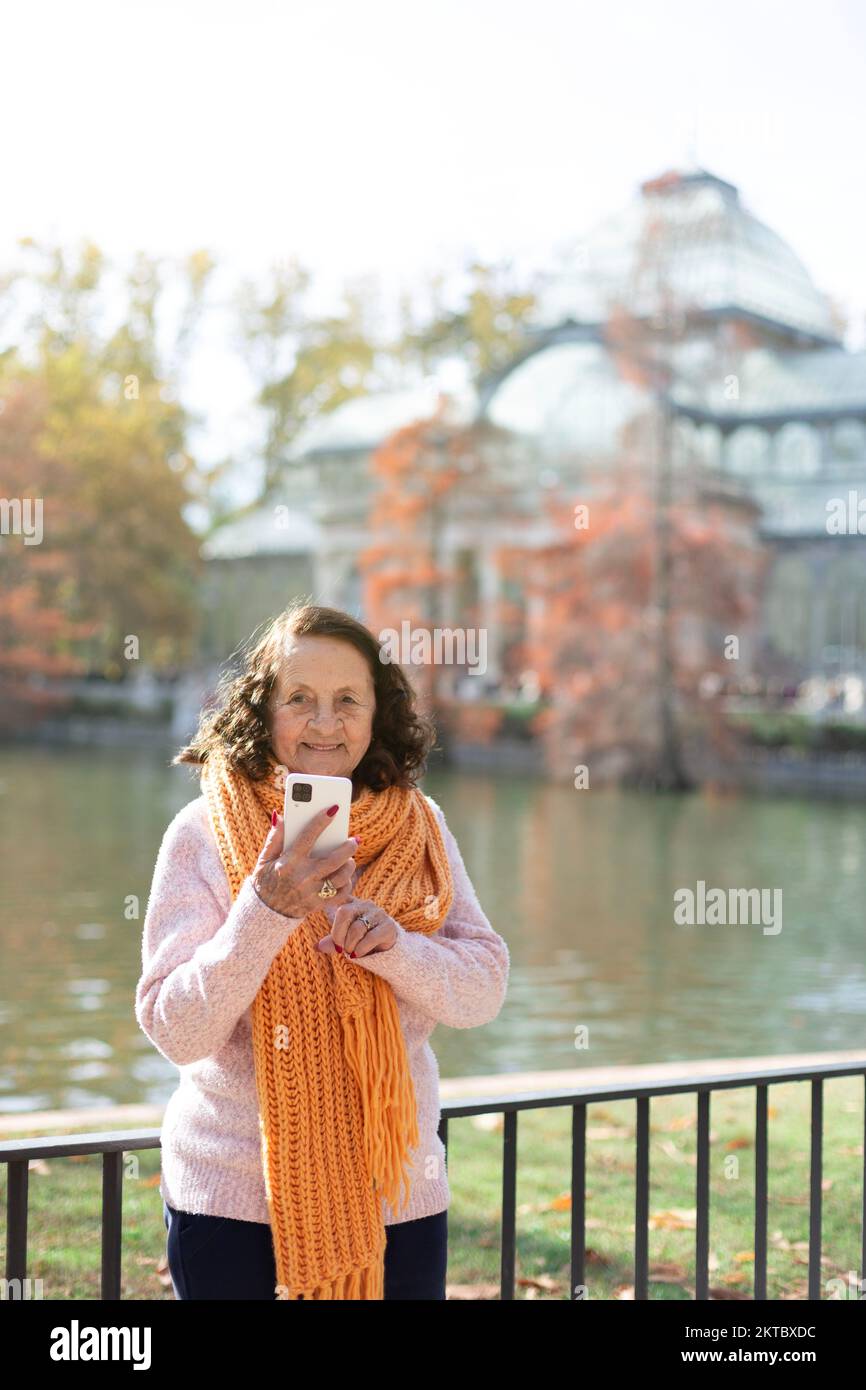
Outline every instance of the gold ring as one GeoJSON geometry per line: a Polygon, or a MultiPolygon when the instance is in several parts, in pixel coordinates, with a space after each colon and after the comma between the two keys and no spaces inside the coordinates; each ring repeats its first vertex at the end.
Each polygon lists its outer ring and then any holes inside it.
{"type": "Polygon", "coordinates": [[[329,879],[326,878],[323,882],[318,894],[322,898],[330,898],[336,895],[338,890],[334,886],[329,879]]]}

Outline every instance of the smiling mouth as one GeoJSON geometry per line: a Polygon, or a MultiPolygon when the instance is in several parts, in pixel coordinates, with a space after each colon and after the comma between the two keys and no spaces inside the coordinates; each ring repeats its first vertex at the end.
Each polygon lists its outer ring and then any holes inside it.
{"type": "Polygon", "coordinates": [[[343,744],[325,745],[315,745],[308,743],[304,743],[304,746],[314,751],[335,751],[340,748],[343,744]]]}

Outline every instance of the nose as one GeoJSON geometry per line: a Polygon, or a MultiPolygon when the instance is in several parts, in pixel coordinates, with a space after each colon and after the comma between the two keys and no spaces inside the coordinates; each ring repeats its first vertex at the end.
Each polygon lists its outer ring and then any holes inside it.
{"type": "Polygon", "coordinates": [[[341,723],[324,710],[311,718],[308,729],[316,734],[322,741],[326,741],[331,734],[337,735],[342,729],[341,723]]]}

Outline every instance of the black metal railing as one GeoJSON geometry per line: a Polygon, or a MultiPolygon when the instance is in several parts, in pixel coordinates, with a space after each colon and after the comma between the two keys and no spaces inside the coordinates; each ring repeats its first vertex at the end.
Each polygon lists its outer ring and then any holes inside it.
{"type": "MultiPolygon", "coordinates": [[[[808,1299],[820,1299],[822,1204],[823,1082],[831,1079],[866,1074],[866,1058],[857,1062],[702,1075],[644,1084],[594,1085],[573,1090],[486,1097],[465,1102],[442,1101],[439,1133],[447,1153],[449,1121],[493,1112],[504,1115],[503,1146],[500,1288],[503,1301],[515,1299],[517,1143],[519,1111],[568,1106],[572,1109],[571,1210],[571,1298],[580,1298],[585,1288],[586,1170],[586,1117],[587,1105],[633,1099],[636,1103],[634,1285],[634,1299],[648,1299],[649,1265],[650,1100],[656,1096],[694,1093],[697,1100],[695,1299],[709,1299],[710,1135],[710,1096],[716,1090],[756,1088],[755,1135],[754,1299],[766,1299],[767,1271],[768,1141],[768,1086],[792,1082],[811,1083],[808,1299]]],[[[8,1164],[6,1278],[12,1288],[24,1287],[27,1261],[28,1169],[30,1160],[102,1153],[102,1208],[101,1299],[116,1300],[121,1296],[123,1154],[160,1147],[159,1128],[8,1141],[0,1145],[0,1161],[8,1164]]],[[[864,1102],[864,1156],[861,1195],[861,1277],[866,1277],[866,1106],[864,1102]]]]}

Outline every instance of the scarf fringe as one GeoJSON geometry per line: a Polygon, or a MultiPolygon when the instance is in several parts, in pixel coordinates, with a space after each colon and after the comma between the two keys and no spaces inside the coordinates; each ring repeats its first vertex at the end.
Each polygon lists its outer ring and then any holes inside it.
{"type": "Polygon", "coordinates": [[[349,1272],[303,1292],[290,1293],[282,1283],[275,1286],[276,1299],[282,1301],[316,1300],[320,1301],[343,1300],[384,1300],[384,1249],[379,1258],[369,1265],[349,1272]]]}
{"type": "Polygon", "coordinates": [[[366,1161],[374,1190],[386,1199],[395,1211],[406,1209],[410,1198],[408,1173],[404,1167],[409,1161],[409,1150],[415,1149],[419,1143],[414,1085],[405,1054],[405,1042],[393,993],[377,976],[370,976],[378,997],[373,1011],[354,1010],[342,1018],[345,1056],[359,1089],[362,1107],[366,1161]]]}

